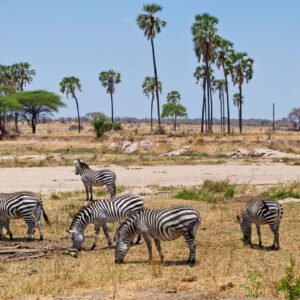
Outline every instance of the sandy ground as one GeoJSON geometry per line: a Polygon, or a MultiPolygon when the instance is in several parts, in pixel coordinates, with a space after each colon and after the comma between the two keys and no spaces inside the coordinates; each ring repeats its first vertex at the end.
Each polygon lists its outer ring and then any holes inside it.
{"type": "MultiPolygon", "coordinates": [[[[124,168],[126,167],[110,167],[117,173],[117,184],[132,187],[138,187],[140,192],[146,191],[148,185],[158,184],[159,185],[184,185],[189,186],[202,184],[205,179],[212,179],[217,180],[228,179],[232,182],[239,184],[270,185],[276,184],[292,180],[300,180],[300,166],[293,166],[276,163],[256,164],[246,165],[235,163],[230,164],[212,165],[154,166],[124,168]]],[[[21,190],[29,190],[35,192],[50,193],[56,191],[69,191],[83,188],[80,178],[74,174],[74,167],[42,167],[38,168],[0,168],[0,192],[11,192],[21,190]]],[[[94,169],[100,168],[95,165],[94,169]]]]}

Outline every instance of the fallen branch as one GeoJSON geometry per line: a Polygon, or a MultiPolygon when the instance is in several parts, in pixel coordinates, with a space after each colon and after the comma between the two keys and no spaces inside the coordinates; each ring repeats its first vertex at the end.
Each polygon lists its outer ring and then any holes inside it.
{"type": "Polygon", "coordinates": [[[3,261],[8,262],[10,262],[19,261],[38,258],[44,257],[49,255],[49,253],[40,253],[40,254],[25,256],[10,258],[3,261]]]}

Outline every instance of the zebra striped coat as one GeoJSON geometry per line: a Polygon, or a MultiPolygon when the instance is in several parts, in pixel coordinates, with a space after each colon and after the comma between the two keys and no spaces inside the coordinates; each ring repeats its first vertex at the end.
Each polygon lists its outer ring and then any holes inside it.
{"type": "Polygon", "coordinates": [[[101,186],[105,185],[110,193],[111,197],[114,197],[116,194],[116,174],[112,171],[109,169],[104,169],[95,171],[95,170],[90,169],[88,165],[82,161],[80,160],[76,160],[75,162],[74,160],[75,166],[75,173],[76,175],[80,174],[81,175],[81,179],[84,185],[86,193],[86,200],[88,200],[92,201],[93,199],[93,192],[92,187],[95,186],[101,186]]]}
{"type": "Polygon", "coordinates": [[[0,238],[2,237],[3,231],[4,226],[9,236],[11,240],[13,236],[9,226],[10,224],[10,219],[16,219],[23,218],[28,227],[27,236],[28,234],[28,240],[30,240],[35,231],[36,224],[38,225],[40,236],[40,240],[43,240],[41,220],[41,212],[43,212],[43,216],[47,224],[50,225],[50,222],[43,207],[42,202],[38,195],[31,192],[18,192],[14,193],[0,193],[0,238]]]}
{"type": "Polygon", "coordinates": [[[132,214],[139,212],[143,209],[143,200],[139,196],[131,195],[122,195],[109,200],[110,201],[102,201],[104,200],[95,201],[84,207],[75,215],[72,222],[68,232],[72,234],[73,248],[80,250],[84,239],[84,232],[88,224],[93,223],[95,224],[95,239],[92,248],[93,250],[96,246],[96,242],[99,231],[101,226],[108,241],[108,246],[111,247],[112,243],[109,234],[107,223],[117,222],[122,220],[126,217],[132,214]]]}
{"type": "Polygon", "coordinates": [[[160,209],[147,209],[126,219],[119,227],[115,237],[116,241],[115,260],[116,263],[123,263],[124,258],[128,251],[132,243],[133,238],[137,233],[141,233],[147,245],[149,256],[149,262],[152,262],[152,247],[151,238],[153,238],[161,260],[162,262],[164,257],[161,250],[160,241],[171,241],[183,236],[190,250],[189,257],[187,262],[190,266],[195,264],[196,249],[195,236],[201,221],[198,213],[192,208],[184,206],[177,207],[159,210],[160,209]]]}
{"type": "Polygon", "coordinates": [[[242,219],[238,215],[237,217],[240,223],[240,227],[243,233],[243,239],[245,243],[251,245],[252,223],[256,225],[258,237],[259,237],[259,246],[262,247],[262,241],[261,236],[260,225],[268,224],[270,228],[274,235],[274,240],[272,248],[277,250],[280,248],[279,241],[279,228],[280,224],[283,214],[283,207],[277,201],[273,200],[252,200],[247,203],[244,209],[242,219]]]}

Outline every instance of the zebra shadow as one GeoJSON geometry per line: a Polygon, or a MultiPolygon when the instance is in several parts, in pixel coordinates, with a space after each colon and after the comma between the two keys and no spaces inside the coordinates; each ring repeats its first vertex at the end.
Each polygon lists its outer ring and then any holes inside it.
{"type": "Polygon", "coordinates": [[[275,249],[271,246],[259,246],[259,244],[252,244],[248,246],[252,249],[264,251],[276,251],[276,249],[275,249]]]}

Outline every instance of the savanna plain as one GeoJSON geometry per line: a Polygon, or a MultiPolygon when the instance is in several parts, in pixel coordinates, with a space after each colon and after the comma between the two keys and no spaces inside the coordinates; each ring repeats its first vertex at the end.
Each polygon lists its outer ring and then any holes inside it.
{"type": "MultiPolygon", "coordinates": [[[[28,176],[24,179],[33,190],[41,193],[45,209],[52,223],[51,227],[44,225],[44,240],[39,242],[37,234],[32,242],[26,242],[26,228],[23,220],[12,221],[11,228],[15,238],[11,242],[5,236],[0,243],[1,247],[11,247],[19,245],[24,249],[51,250],[38,257],[28,257],[15,254],[0,254],[0,299],[221,299],[263,298],[272,299],[284,299],[284,292],[278,288],[280,282],[286,275],[286,268],[291,266],[291,261],[295,260],[294,277],[300,276],[300,186],[300,151],[299,132],[273,131],[265,127],[246,127],[242,135],[224,135],[214,128],[214,135],[201,135],[197,125],[181,125],[176,135],[168,126],[164,135],[149,134],[149,124],[133,123],[124,124],[122,130],[111,132],[96,140],[89,124],[85,124],[81,134],[77,134],[70,123],[42,124],[35,137],[21,127],[22,134],[18,136],[11,135],[0,142],[1,173],[11,170],[25,174],[29,168],[40,168],[39,179],[47,178],[46,173],[65,168],[72,168],[74,159],[80,158],[96,169],[105,167],[122,169],[123,176],[117,178],[118,194],[137,193],[144,198],[146,208],[163,208],[179,205],[187,205],[196,208],[201,216],[201,225],[196,236],[197,252],[195,267],[187,266],[188,249],[183,239],[161,243],[166,262],[161,264],[155,248],[153,263],[147,264],[148,255],[145,242],[131,248],[122,265],[114,265],[114,249],[107,249],[107,243],[103,233],[99,236],[97,248],[92,251],[88,249],[93,243],[93,225],[88,226],[84,245],[86,249],[75,255],[70,255],[71,240],[67,230],[76,212],[87,203],[81,179],[72,172],[67,173],[70,178],[64,178],[73,182],[72,189],[67,190],[60,184],[47,188],[47,182],[41,187],[31,185],[36,179],[28,176]],[[262,226],[263,249],[259,249],[256,232],[253,227],[253,247],[245,246],[242,241],[242,235],[235,216],[241,213],[246,202],[254,198],[271,198],[283,201],[284,214],[280,229],[280,251],[271,251],[269,247],[273,241],[272,233],[267,226],[262,226]],[[202,179],[199,183],[192,181],[178,184],[177,173],[171,174],[172,166],[191,167],[191,172],[196,172],[192,167],[201,166],[203,170],[202,179]],[[241,166],[251,172],[253,166],[261,170],[274,167],[277,173],[269,174],[269,178],[257,178],[252,174],[255,181],[241,178],[231,179],[230,172],[241,166]],[[156,168],[158,173],[152,172],[151,176],[159,176],[160,172],[168,172],[170,180],[154,184],[147,176],[126,182],[126,176],[134,176],[134,170],[156,168]],[[273,150],[279,155],[260,157],[245,156],[240,158],[231,157],[230,153],[242,149],[251,151],[258,148],[273,150]],[[124,148],[124,142],[137,145],[133,153],[127,153],[124,148]],[[293,168],[295,176],[289,176],[282,171],[286,167],[293,168]],[[212,167],[221,168],[219,173],[206,175],[212,167]],[[169,155],[168,153],[181,150],[179,154],[169,155]],[[272,180],[273,175],[281,179],[272,180]]],[[[108,198],[108,194],[105,188],[95,188],[96,199],[108,198]]],[[[15,178],[6,178],[0,183],[2,193],[15,178]]],[[[111,237],[119,224],[109,224],[111,237]]],[[[15,190],[27,188],[15,181],[15,190]]]]}

